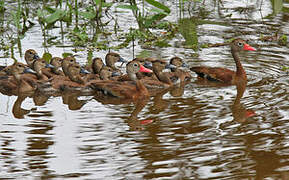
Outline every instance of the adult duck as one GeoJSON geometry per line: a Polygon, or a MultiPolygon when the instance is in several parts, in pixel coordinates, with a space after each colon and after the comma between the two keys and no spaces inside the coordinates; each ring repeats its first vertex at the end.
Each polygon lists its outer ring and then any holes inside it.
{"type": "Polygon", "coordinates": [[[149,93],[147,89],[142,82],[142,81],[137,79],[136,73],[139,72],[150,72],[152,71],[148,69],[143,66],[139,63],[134,61],[130,61],[126,66],[126,71],[131,80],[130,82],[122,82],[109,80],[107,81],[99,81],[91,83],[90,82],[90,87],[98,91],[102,91],[104,95],[111,95],[118,98],[125,99],[129,99],[135,102],[139,99],[143,99],[144,98],[149,97],[149,93]]]}
{"type": "Polygon", "coordinates": [[[195,72],[196,74],[197,72],[198,77],[209,80],[210,81],[215,81],[220,82],[227,85],[234,85],[240,82],[240,81],[247,82],[246,72],[245,71],[240,61],[239,54],[240,51],[256,51],[256,49],[247,44],[244,40],[240,39],[235,39],[230,43],[231,51],[233,57],[236,65],[236,72],[225,68],[217,67],[211,67],[203,66],[195,67],[191,67],[190,70],[195,72]]]}
{"type": "Polygon", "coordinates": [[[36,51],[32,49],[27,49],[29,50],[26,50],[24,57],[27,64],[32,70],[33,68],[33,62],[38,59],[40,59],[40,58],[36,51]]]}

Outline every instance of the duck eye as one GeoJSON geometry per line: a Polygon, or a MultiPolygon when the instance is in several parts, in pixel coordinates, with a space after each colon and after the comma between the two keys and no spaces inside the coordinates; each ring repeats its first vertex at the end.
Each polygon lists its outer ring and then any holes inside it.
{"type": "Polygon", "coordinates": [[[244,45],[242,44],[244,43],[238,42],[238,46],[240,46],[240,47],[244,45]]]}
{"type": "Polygon", "coordinates": [[[138,65],[136,63],[132,66],[137,67],[138,65]]]}

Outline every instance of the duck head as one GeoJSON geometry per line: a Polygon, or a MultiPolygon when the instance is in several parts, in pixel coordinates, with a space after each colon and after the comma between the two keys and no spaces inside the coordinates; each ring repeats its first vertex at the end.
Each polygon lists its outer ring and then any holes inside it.
{"type": "Polygon", "coordinates": [[[28,49],[25,53],[24,57],[26,62],[29,67],[33,69],[33,62],[38,59],[40,59],[40,58],[36,51],[32,49],[28,49]]]}
{"type": "Polygon", "coordinates": [[[168,64],[166,61],[162,60],[156,60],[154,61],[153,62],[153,72],[157,74],[162,72],[166,69],[168,69],[175,68],[175,66],[171,64],[168,64]]]}
{"type": "Polygon", "coordinates": [[[178,57],[174,57],[170,59],[170,64],[171,64],[177,67],[175,68],[170,69],[172,70],[172,72],[176,71],[176,68],[185,68],[189,66],[185,63],[184,63],[182,59],[178,57]]]}
{"type": "Polygon", "coordinates": [[[92,65],[93,73],[95,74],[99,74],[104,64],[101,58],[97,57],[98,58],[94,58],[92,61],[92,65]]]}
{"type": "Polygon", "coordinates": [[[58,57],[53,57],[50,62],[50,64],[55,68],[52,68],[52,72],[59,75],[60,73],[61,75],[61,70],[60,69],[62,65],[62,58],[58,57]]]}
{"type": "Polygon", "coordinates": [[[68,66],[72,64],[76,64],[76,60],[73,56],[69,56],[63,59],[62,60],[62,66],[61,64],[62,68],[62,69],[65,75],[68,76],[68,66]]]}
{"type": "Polygon", "coordinates": [[[106,65],[114,69],[114,70],[118,69],[115,67],[115,63],[118,62],[127,63],[127,61],[122,58],[118,53],[116,53],[110,52],[112,53],[108,53],[105,58],[105,61],[106,65]]]}
{"type": "Polygon", "coordinates": [[[256,51],[256,49],[247,44],[244,40],[240,39],[236,39],[232,41],[230,45],[231,46],[231,50],[234,52],[247,51],[256,51]]]}
{"type": "Polygon", "coordinates": [[[75,63],[71,64],[70,64],[67,69],[68,71],[68,76],[72,82],[73,81],[81,84],[85,84],[84,83],[83,79],[81,79],[80,74],[82,70],[82,68],[79,64],[75,63]]]}
{"type": "Polygon", "coordinates": [[[106,66],[103,66],[102,69],[101,68],[99,75],[100,73],[100,78],[103,80],[108,80],[111,78],[109,77],[120,76],[121,74],[119,72],[115,71],[110,67],[106,66]]]}
{"type": "Polygon", "coordinates": [[[146,68],[138,62],[136,61],[133,61],[129,62],[126,66],[126,71],[131,80],[136,81],[137,79],[136,73],[141,72],[152,72],[152,70],[146,68]]]}

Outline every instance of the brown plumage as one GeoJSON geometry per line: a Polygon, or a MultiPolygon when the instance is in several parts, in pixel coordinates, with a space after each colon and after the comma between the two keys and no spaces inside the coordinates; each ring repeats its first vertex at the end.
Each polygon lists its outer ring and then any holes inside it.
{"type": "Polygon", "coordinates": [[[235,39],[230,45],[232,55],[236,64],[236,72],[233,71],[225,68],[217,67],[211,67],[203,66],[195,67],[191,67],[190,70],[196,72],[198,76],[198,77],[209,80],[210,81],[216,81],[229,85],[237,84],[240,80],[241,81],[247,82],[247,79],[245,71],[242,66],[239,57],[239,52],[244,50],[251,51],[255,51],[255,49],[246,43],[244,40],[240,39],[235,39]]]}
{"type": "Polygon", "coordinates": [[[128,82],[122,82],[109,80],[107,81],[100,81],[91,83],[89,86],[98,91],[102,91],[104,95],[111,95],[119,98],[126,99],[130,99],[135,102],[139,99],[141,99],[149,96],[148,90],[146,88],[141,81],[137,79],[136,74],[138,72],[147,72],[151,71],[147,69],[137,62],[131,61],[133,62],[129,62],[126,66],[126,69],[127,73],[132,81],[128,82]]]}
{"type": "Polygon", "coordinates": [[[27,49],[29,50],[26,50],[24,57],[27,64],[32,70],[33,68],[33,64],[34,60],[40,59],[40,58],[35,50],[31,49],[27,49]]]}

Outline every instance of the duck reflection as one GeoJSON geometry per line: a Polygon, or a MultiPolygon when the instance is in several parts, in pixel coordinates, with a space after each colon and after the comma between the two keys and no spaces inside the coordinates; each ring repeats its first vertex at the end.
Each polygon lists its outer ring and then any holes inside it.
{"type": "Polygon", "coordinates": [[[88,101],[89,101],[89,99],[87,100],[79,100],[79,98],[81,94],[81,92],[69,91],[64,91],[61,96],[62,96],[63,104],[67,104],[69,109],[72,110],[78,110],[82,108],[87,102],[88,101]]]}
{"type": "Polygon", "coordinates": [[[246,89],[246,83],[238,83],[237,85],[236,83],[237,94],[233,104],[231,108],[233,119],[234,117],[234,120],[240,123],[244,123],[249,118],[256,115],[254,111],[253,110],[249,110],[244,107],[244,106],[240,101],[243,96],[244,93],[246,89]]]}
{"type": "Polygon", "coordinates": [[[31,111],[31,109],[27,110],[29,109],[23,109],[21,106],[23,102],[28,96],[24,95],[21,95],[17,96],[17,98],[13,105],[12,112],[15,118],[21,119],[25,117],[23,116],[26,115],[30,113],[31,111]]]}
{"type": "Polygon", "coordinates": [[[131,130],[143,130],[144,126],[149,124],[153,122],[153,120],[149,119],[144,120],[140,120],[138,119],[138,115],[143,109],[147,104],[149,100],[148,98],[142,101],[138,101],[135,105],[135,107],[128,119],[128,124],[131,130]]]}

